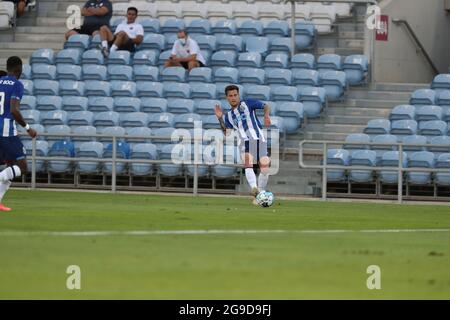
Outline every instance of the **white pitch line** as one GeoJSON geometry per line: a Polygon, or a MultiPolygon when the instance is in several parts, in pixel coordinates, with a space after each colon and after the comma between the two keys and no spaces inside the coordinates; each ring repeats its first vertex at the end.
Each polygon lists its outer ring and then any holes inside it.
{"type": "Polygon", "coordinates": [[[43,236],[66,237],[88,237],[111,236],[144,236],[167,235],[235,235],[258,234],[343,234],[360,233],[364,234],[383,233],[450,233],[450,229],[380,229],[378,230],[153,230],[131,231],[0,231],[0,236],[43,236]]]}

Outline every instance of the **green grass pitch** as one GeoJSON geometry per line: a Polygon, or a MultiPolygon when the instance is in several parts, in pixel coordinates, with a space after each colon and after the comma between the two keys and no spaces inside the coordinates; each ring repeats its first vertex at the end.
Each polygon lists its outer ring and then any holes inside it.
{"type": "Polygon", "coordinates": [[[0,213],[0,299],[28,298],[33,299],[108,299],[112,298],[139,299],[352,299],[450,299],[450,232],[442,229],[450,229],[450,206],[431,206],[298,201],[277,201],[271,209],[251,206],[250,199],[226,197],[189,197],[158,195],[103,194],[89,193],[11,190],[4,201],[15,210],[11,213],[0,213]],[[66,270],[69,265],[78,265],[81,269],[81,290],[67,290],[66,285],[67,275],[66,270]],[[381,268],[381,290],[368,290],[366,283],[368,276],[367,267],[375,264],[381,268]],[[178,230],[234,230],[238,232],[200,233],[150,233],[154,231],[173,231],[178,230]],[[379,230],[375,232],[353,232],[329,233],[330,230],[379,230]],[[246,230],[284,230],[284,232],[240,233],[246,230]],[[112,234],[96,234],[66,233],[71,231],[78,232],[96,231],[113,232],[112,234]],[[378,231],[408,229],[413,232],[380,232],[378,231]],[[126,231],[144,231],[148,234],[130,234],[126,231]],[[420,229],[441,229],[440,232],[427,232],[420,229]],[[300,230],[314,230],[308,234],[300,230]]]}

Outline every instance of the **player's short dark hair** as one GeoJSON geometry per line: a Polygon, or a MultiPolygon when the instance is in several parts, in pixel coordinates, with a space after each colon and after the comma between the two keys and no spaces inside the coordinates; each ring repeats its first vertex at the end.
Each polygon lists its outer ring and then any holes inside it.
{"type": "Polygon", "coordinates": [[[228,94],[229,91],[233,91],[236,90],[239,94],[239,87],[235,85],[230,85],[226,87],[225,90],[225,95],[229,95],[228,94]]]}
{"type": "Polygon", "coordinates": [[[0,77],[6,76],[7,74],[7,72],[3,70],[0,70],[0,77]]]}
{"type": "Polygon", "coordinates": [[[127,12],[131,10],[131,11],[135,11],[136,15],[138,14],[138,9],[135,7],[129,7],[127,10],[127,12]]]}
{"type": "Polygon", "coordinates": [[[18,69],[16,68],[22,67],[22,59],[17,56],[12,56],[7,59],[7,68],[8,72],[12,72],[16,70],[18,69]]]}

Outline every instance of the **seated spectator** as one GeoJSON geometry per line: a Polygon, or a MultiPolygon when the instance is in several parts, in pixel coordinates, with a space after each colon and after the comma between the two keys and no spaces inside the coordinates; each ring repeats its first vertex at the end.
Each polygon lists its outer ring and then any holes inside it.
{"type": "Polygon", "coordinates": [[[17,17],[21,17],[24,13],[27,6],[30,2],[30,0],[5,0],[3,1],[14,2],[12,3],[16,4],[16,11],[17,17]]]}
{"type": "Polygon", "coordinates": [[[144,30],[142,25],[136,22],[138,14],[137,8],[133,7],[129,7],[127,10],[127,20],[118,25],[113,35],[110,29],[105,26],[100,29],[100,33],[102,41],[101,48],[103,55],[107,58],[111,52],[118,50],[126,50],[132,52],[136,51],[136,46],[142,43],[144,36],[144,30]],[[112,45],[109,51],[108,45],[112,45]]]}
{"type": "Polygon", "coordinates": [[[181,66],[190,71],[194,68],[206,66],[206,62],[204,58],[201,53],[200,49],[197,42],[193,39],[189,37],[186,30],[182,30],[177,33],[178,38],[173,45],[171,57],[169,59],[165,64],[165,67],[181,66]]]}
{"type": "Polygon", "coordinates": [[[111,2],[108,0],[88,0],[81,11],[81,14],[85,17],[84,22],[81,28],[71,30],[67,32],[65,36],[67,40],[71,36],[75,34],[84,34],[94,36],[98,33],[101,27],[109,28],[109,26],[113,11],[111,2]]]}

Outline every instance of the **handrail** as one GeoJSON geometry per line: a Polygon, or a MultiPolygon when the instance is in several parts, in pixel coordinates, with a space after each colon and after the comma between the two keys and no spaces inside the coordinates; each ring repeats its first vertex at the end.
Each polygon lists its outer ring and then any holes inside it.
{"type": "Polygon", "coordinates": [[[435,74],[435,75],[439,74],[439,70],[438,69],[434,63],[431,58],[414,31],[408,21],[403,19],[392,19],[392,22],[396,24],[401,24],[405,25],[406,28],[413,39],[416,45],[420,50],[433,70],[435,74]]]}

